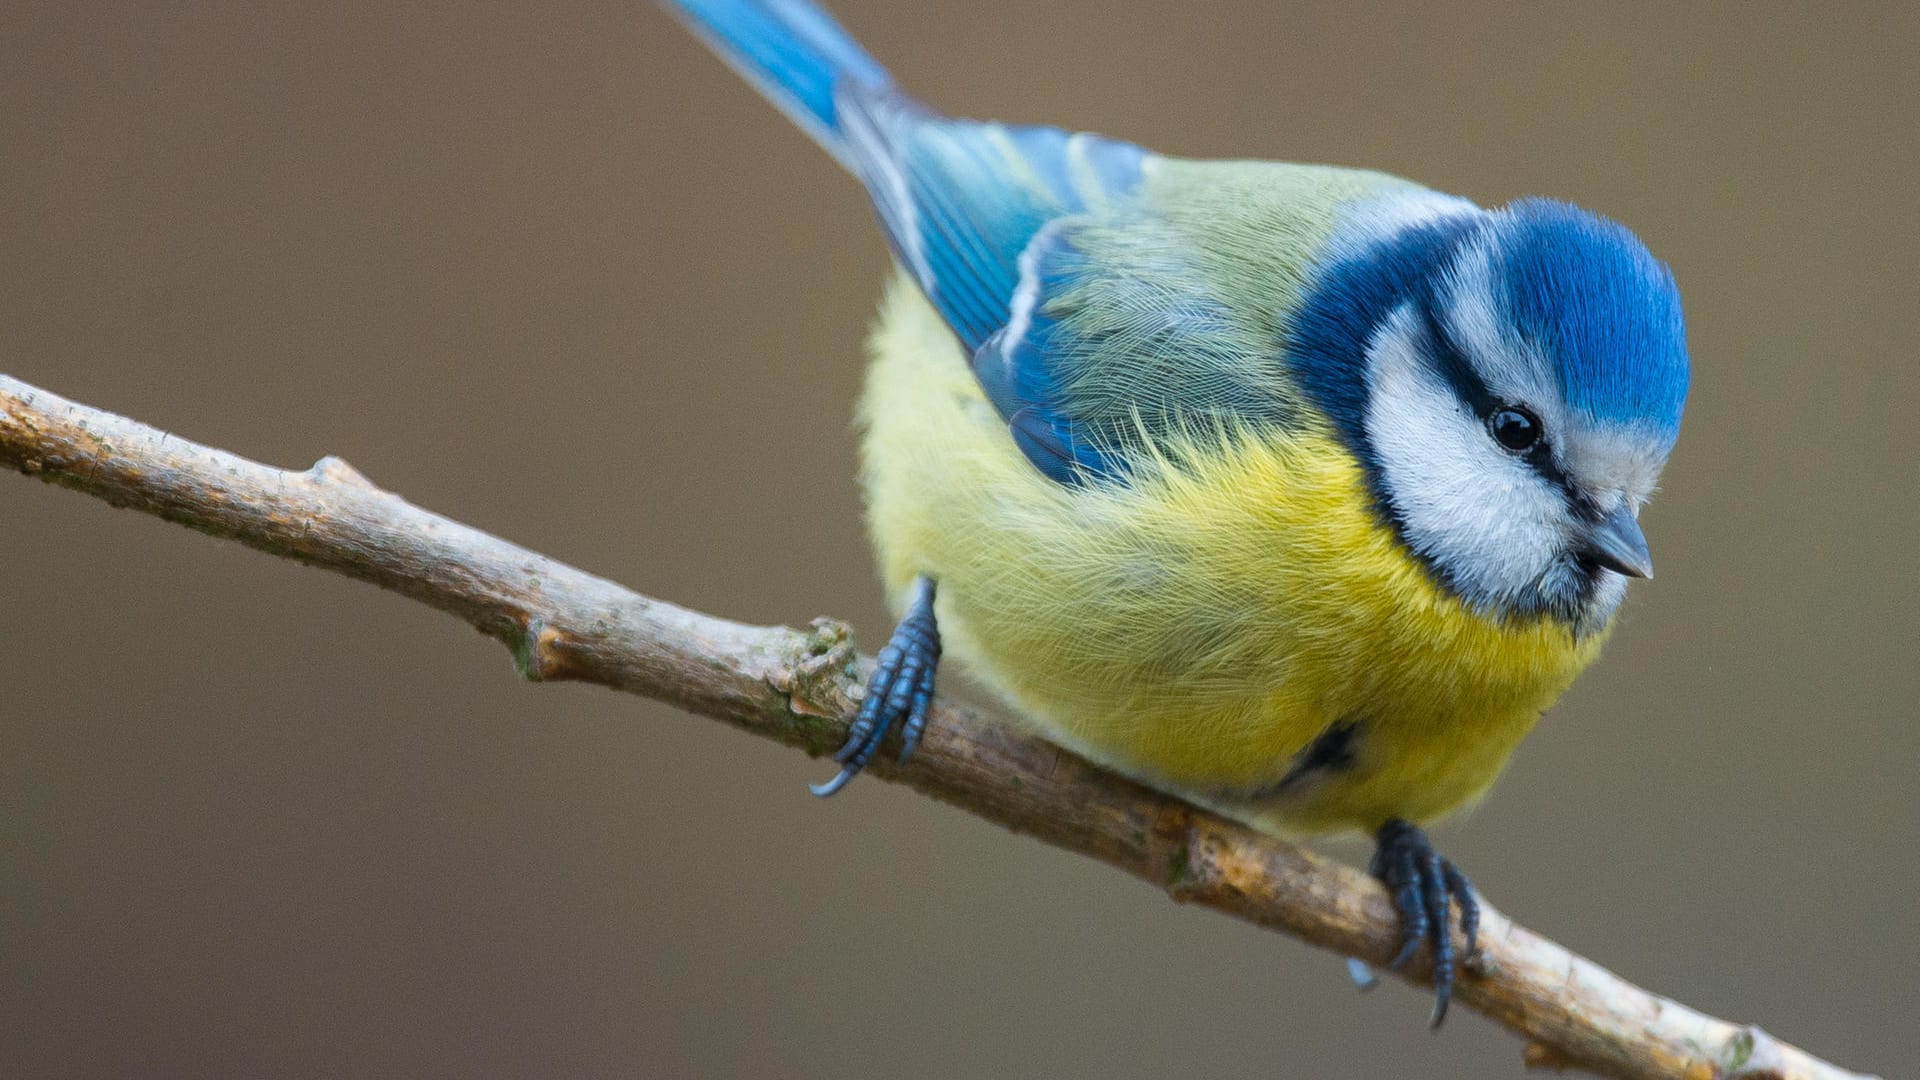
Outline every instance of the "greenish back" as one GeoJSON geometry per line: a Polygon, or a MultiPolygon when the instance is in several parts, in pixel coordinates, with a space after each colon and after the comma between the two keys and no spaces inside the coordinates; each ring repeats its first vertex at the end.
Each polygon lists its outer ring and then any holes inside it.
{"type": "Polygon", "coordinates": [[[1295,425],[1303,401],[1279,355],[1288,317],[1296,310],[1345,206],[1393,190],[1415,186],[1386,174],[1333,167],[1262,162],[1206,162],[1153,158],[1147,163],[1139,196],[1066,225],[1063,237],[1077,255],[1048,289],[1040,313],[1058,324],[1049,355],[1060,412],[1073,419],[1075,438],[1122,454],[1177,427],[1295,425]]]}

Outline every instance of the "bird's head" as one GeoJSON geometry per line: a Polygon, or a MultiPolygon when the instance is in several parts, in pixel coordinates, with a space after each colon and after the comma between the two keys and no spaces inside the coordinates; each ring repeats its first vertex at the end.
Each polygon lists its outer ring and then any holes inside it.
{"type": "Polygon", "coordinates": [[[1680,301],[1670,272],[1626,228],[1566,204],[1526,199],[1497,211],[1456,214],[1375,233],[1350,251],[1318,284],[1298,327],[1308,381],[1365,467],[1375,500],[1402,540],[1444,585],[1475,607],[1495,615],[1551,615],[1584,630],[1603,626],[1624,595],[1626,578],[1652,576],[1647,544],[1636,520],[1677,438],[1689,376],[1680,301]]]}

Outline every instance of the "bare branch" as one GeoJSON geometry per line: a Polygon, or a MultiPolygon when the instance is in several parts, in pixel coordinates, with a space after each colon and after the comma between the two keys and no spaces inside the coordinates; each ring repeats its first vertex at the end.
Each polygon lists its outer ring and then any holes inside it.
{"type": "MultiPolygon", "coordinates": [[[[843,625],[819,619],[809,631],[741,625],[654,600],[418,507],[376,487],[341,460],[326,457],[306,471],[280,471],[0,377],[0,465],[192,528],[380,585],[454,615],[505,643],[528,679],[586,681],[670,702],[820,756],[839,746],[868,660],[856,655],[843,625]]],[[[1096,768],[1062,750],[953,706],[938,705],[924,742],[907,767],[879,759],[869,771],[1055,845],[1095,857],[1164,889],[1175,899],[1212,908],[1382,966],[1397,949],[1397,920],[1382,890],[1362,872],[1266,836],[1096,768]]],[[[1481,952],[1462,977],[1455,999],[1522,1035],[1529,1067],[1585,1069],[1609,1077],[1709,1080],[1860,1080],[1756,1029],[1720,1021],[1648,992],[1485,908],[1481,952]]],[[[1422,960],[1406,973],[1417,982],[1429,976],[1422,960]]]]}

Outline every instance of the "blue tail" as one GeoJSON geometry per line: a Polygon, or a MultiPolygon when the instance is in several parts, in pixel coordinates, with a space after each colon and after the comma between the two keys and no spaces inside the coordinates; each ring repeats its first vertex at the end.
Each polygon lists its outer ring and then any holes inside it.
{"type": "Polygon", "coordinates": [[[666,5],[716,52],[849,169],[857,169],[850,158],[835,89],[846,82],[875,91],[892,85],[888,73],[826,12],[809,0],[665,0],[666,5]]]}

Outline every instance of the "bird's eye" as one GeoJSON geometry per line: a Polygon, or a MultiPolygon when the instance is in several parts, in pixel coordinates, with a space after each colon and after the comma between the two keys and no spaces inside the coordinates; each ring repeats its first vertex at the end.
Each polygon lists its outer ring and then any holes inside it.
{"type": "Polygon", "coordinates": [[[1498,409],[1490,415],[1487,421],[1489,431],[1495,440],[1510,451],[1521,452],[1530,449],[1540,440],[1542,433],[1541,424],[1535,416],[1525,409],[1510,406],[1498,409]]]}

